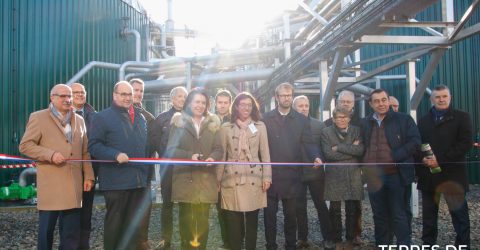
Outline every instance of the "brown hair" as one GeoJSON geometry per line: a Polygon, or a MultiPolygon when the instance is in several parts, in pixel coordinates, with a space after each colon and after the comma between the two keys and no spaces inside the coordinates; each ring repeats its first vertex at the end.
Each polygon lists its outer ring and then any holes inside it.
{"type": "Polygon", "coordinates": [[[231,111],[230,109],[231,115],[231,121],[234,122],[238,119],[238,112],[236,108],[242,100],[247,99],[249,98],[252,102],[252,109],[251,116],[252,120],[257,121],[261,120],[261,114],[260,114],[258,102],[256,100],[250,93],[246,92],[240,92],[235,98],[232,105],[231,106],[231,111]]]}

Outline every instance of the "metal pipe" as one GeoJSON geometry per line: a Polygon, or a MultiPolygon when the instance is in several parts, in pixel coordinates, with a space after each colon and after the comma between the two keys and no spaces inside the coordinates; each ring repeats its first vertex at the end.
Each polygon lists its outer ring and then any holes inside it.
{"type": "Polygon", "coordinates": [[[109,69],[116,69],[120,68],[120,64],[109,63],[105,62],[96,61],[92,61],[87,64],[79,71],[69,80],[65,83],[68,85],[70,85],[76,82],[84,76],[88,71],[94,67],[104,68],[109,69]]]}
{"type": "Polygon", "coordinates": [[[29,176],[32,176],[37,174],[37,169],[35,168],[27,168],[21,172],[19,178],[19,184],[22,188],[23,187],[27,186],[27,182],[26,178],[29,176]]]}
{"type": "MultiPolygon", "coordinates": [[[[230,82],[238,82],[258,80],[266,80],[274,70],[272,67],[267,69],[263,69],[248,71],[239,71],[227,72],[212,74],[207,74],[195,77],[192,77],[192,84],[196,85],[200,83],[205,84],[204,86],[207,86],[219,83],[230,82]]],[[[172,78],[159,80],[147,81],[145,83],[145,91],[154,91],[163,89],[170,88],[181,85],[185,85],[187,82],[187,77],[178,77],[176,78],[172,78]]]]}
{"type": "Polygon", "coordinates": [[[141,38],[140,34],[137,30],[133,29],[125,28],[122,32],[122,34],[123,36],[132,35],[135,37],[135,61],[140,61],[141,59],[141,38]]]}

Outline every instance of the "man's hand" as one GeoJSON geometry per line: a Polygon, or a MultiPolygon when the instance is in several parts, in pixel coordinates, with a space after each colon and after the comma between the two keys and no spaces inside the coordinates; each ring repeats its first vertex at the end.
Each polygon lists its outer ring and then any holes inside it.
{"type": "Polygon", "coordinates": [[[124,163],[128,163],[129,159],[128,155],[124,153],[119,153],[121,154],[118,154],[116,158],[117,162],[121,164],[124,163]]]}
{"type": "Polygon", "coordinates": [[[202,160],[200,159],[204,156],[201,154],[193,154],[191,158],[191,159],[196,161],[197,160],[202,160]]]}
{"type": "Polygon", "coordinates": [[[65,157],[59,152],[55,152],[52,157],[52,162],[56,165],[60,165],[64,163],[65,161],[65,157]]]}
{"type": "Polygon", "coordinates": [[[316,159],[315,157],[314,164],[313,168],[318,169],[323,163],[323,161],[319,158],[317,157],[316,159]]]}
{"type": "Polygon", "coordinates": [[[271,184],[271,182],[267,181],[263,181],[262,188],[263,192],[265,192],[270,188],[271,184]]]}
{"type": "Polygon", "coordinates": [[[336,152],[338,148],[336,145],[334,146],[332,146],[331,150],[332,148],[332,151],[336,152]]]}
{"type": "Polygon", "coordinates": [[[92,180],[86,180],[84,181],[83,190],[86,191],[90,191],[92,188],[94,184],[94,181],[92,180]]]}
{"type": "Polygon", "coordinates": [[[359,140],[355,140],[353,143],[353,145],[359,145],[360,143],[360,141],[359,140]]]}
{"type": "Polygon", "coordinates": [[[437,161],[435,156],[434,155],[432,156],[424,157],[422,160],[423,164],[430,168],[434,168],[439,167],[439,165],[437,161]]]}
{"type": "MultiPolygon", "coordinates": [[[[207,157],[209,158],[205,159],[206,162],[212,162],[215,160],[211,157],[207,157]]],[[[207,166],[211,166],[214,164],[207,164],[207,166]]]]}

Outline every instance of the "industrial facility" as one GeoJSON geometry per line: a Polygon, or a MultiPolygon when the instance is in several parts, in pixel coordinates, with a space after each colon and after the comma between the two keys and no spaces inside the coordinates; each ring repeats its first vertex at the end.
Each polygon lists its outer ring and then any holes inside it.
{"type": "MultiPolygon", "coordinates": [[[[348,89],[355,93],[355,114],[363,118],[371,112],[367,97],[375,88],[383,88],[400,101],[400,112],[409,113],[415,120],[428,112],[431,105],[429,98],[433,85],[444,84],[452,90],[452,105],[471,114],[476,144],[467,156],[470,184],[480,184],[480,104],[480,12],[477,0],[300,0],[294,10],[287,10],[266,23],[257,24],[263,28],[261,34],[245,38],[240,47],[233,49],[211,48],[211,54],[186,57],[177,56],[179,49],[176,45],[179,39],[190,39],[203,35],[199,31],[176,24],[173,12],[176,0],[163,0],[167,9],[155,10],[146,9],[138,0],[2,0],[0,4],[1,54],[0,58],[1,94],[0,155],[22,157],[18,148],[31,112],[49,107],[49,90],[57,83],[83,83],[88,93],[88,102],[99,111],[110,106],[113,86],[118,81],[141,77],[145,82],[144,107],[155,116],[169,109],[169,91],[176,86],[184,86],[187,90],[204,86],[212,97],[220,89],[227,89],[234,95],[243,91],[251,92],[259,101],[263,113],[275,107],[274,90],[280,83],[289,82],[295,87],[295,94],[307,95],[311,101],[310,115],[323,121],[331,117],[335,99],[341,90],[348,89]],[[167,18],[161,22],[152,20],[151,11],[167,12],[167,18]]],[[[14,160],[3,156],[0,161],[0,201],[17,200],[28,200],[33,203],[36,192],[34,163],[14,160]]]]}

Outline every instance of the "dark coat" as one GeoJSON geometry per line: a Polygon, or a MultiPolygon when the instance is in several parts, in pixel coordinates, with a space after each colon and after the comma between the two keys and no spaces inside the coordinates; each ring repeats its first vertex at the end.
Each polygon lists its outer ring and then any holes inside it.
{"type": "MultiPolygon", "coordinates": [[[[319,149],[312,139],[310,124],[307,118],[293,109],[283,118],[277,109],[264,113],[263,121],[266,125],[270,152],[270,157],[272,162],[304,162],[302,152],[303,147],[308,154],[308,162],[313,162],[315,158],[320,157],[319,149]]],[[[268,191],[268,196],[275,196],[280,199],[285,198],[295,198],[299,195],[302,188],[301,178],[302,174],[302,167],[296,166],[272,166],[272,184],[268,191]]]]}
{"type": "MultiPolygon", "coordinates": [[[[210,157],[217,161],[222,159],[223,152],[220,140],[220,120],[216,115],[212,114],[207,115],[200,125],[200,132],[198,137],[192,121],[192,117],[183,111],[182,113],[175,113],[171,120],[171,126],[169,136],[167,149],[165,155],[167,157],[191,160],[193,154],[203,154],[203,158],[205,159],[210,157]]],[[[177,165],[173,168],[172,187],[172,201],[176,202],[199,203],[217,203],[218,197],[218,189],[216,173],[216,166],[196,165],[177,165]]]]}
{"type": "Polygon", "coordinates": [[[91,130],[92,126],[91,122],[92,122],[93,117],[97,112],[90,104],[86,103],[85,104],[83,108],[83,116],[87,130],[87,134],[88,136],[88,132],[91,130]]]}
{"type": "Polygon", "coordinates": [[[322,150],[327,164],[325,168],[325,190],[324,199],[332,201],[359,200],[363,199],[363,187],[361,174],[361,170],[358,163],[360,158],[364,152],[364,145],[361,138],[359,127],[354,126],[350,126],[347,131],[345,136],[340,136],[334,124],[323,130],[321,140],[322,150]],[[328,165],[328,163],[349,163],[348,165],[336,166],[328,165]],[[337,150],[333,152],[332,147],[337,145],[337,150]],[[357,140],[361,143],[357,145],[352,144],[357,140]]]}
{"type": "Polygon", "coordinates": [[[427,114],[420,119],[418,125],[421,135],[422,143],[429,143],[436,158],[442,170],[440,173],[432,174],[426,166],[418,165],[416,169],[418,178],[418,189],[426,191],[438,191],[442,192],[457,191],[459,186],[463,188],[463,191],[468,191],[468,180],[465,156],[472,147],[473,141],[473,135],[472,122],[469,114],[462,111],[450,108],[441,121],[435,122],[432,113],[427,114]],[[449,162],[459,162],[457,163],[447,163],[449,162]]]}
{"type": "MultiPolygon", "coordinates": [[[[412,163],[412,165],[408,164],[402,164],[397,166],[400,174],[401,180],[404,185],[408,185],[412,183],[414,179],[414,155],[419,149],[421,140],[418,129],[412,117],[403,113],[398,112],[394,112],[390,109],[382,122],[384,123],[386,137],[392,153],[391,157],[395,163],[412,163]]],[[[375,127],[377,122],[373,117],[373,113],[363,119],[361,125],[361,131],[366,151],[369,150],[371,134],[373,124],[375,127]]],[[[377,177],[377,171],[374,171],[375,167],[363,167],[363,173],[366,181],[368,182],[377,177]]]]}
{"type": "MultiPolygon", "coordinates": [[[[90,154],[96,159],[103,160],[115,160],[119,153],[123,153],[127,154],[129,158],[144,158],[146,150],[146,136],[147,130],[145,118],[138,109],[135,109],[134,123],[132,124],[127,110],[112,104],[112,106],[96,114],[93,118],[93,123],[94,127],[89,134],[89,142],[88,146],[90,154]]],[[[122,190],[133,189],[147,186],[147,181],[150,165],[134,163],[119,164],[117,163],[99,163],[98,177],[100,190],[122,190]]]]}
{"type": "Polygon", "coordinates": [[[159,114],[157,118],[151,123],[151,127],[148,132],[148,145],[149,150],[146,155],[153,155],[156,151],[159,157],[163,157],[168,143],[169,132],[171,125],[171,119],[176,112],[181,112],[172,107],[169,110],[159,114]]]}
{"type": "MultiPolygon", "coordinates": [[[[302,169],[302,181],[323,180],[324,176],[324,171],[323,167],[319,168],[314,168],[311,166],[304,166],[302,169]]],[[[313,142],[318,145],[319,148],[321,148],[321,137],[322,131],[325,127],[324,123],[316,119],[309,117],[308,119],[310,123],[312,138],[313,142]]],[[[309,162],[309,158],[304,149],[303,151],[303,157],[305,162],[309,162]]]]}

